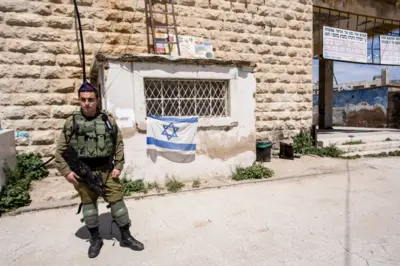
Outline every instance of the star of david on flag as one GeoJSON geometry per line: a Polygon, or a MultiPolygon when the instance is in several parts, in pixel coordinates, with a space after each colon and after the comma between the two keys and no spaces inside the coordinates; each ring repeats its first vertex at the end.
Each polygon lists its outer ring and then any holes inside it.
{"type": "Polygon", "coordinates": [[[177,130],[178,132],[179,128],[174,126],[174,125],[172,122],[168,125],[162,125],[164,129],[163,133],[162,131],[162,135],[168,136],[167,137],[168,141],[169,140],[174,137],[178,137],[177,134],[177,130]],[[170,128],[172,131],[171,133],[169,130],[170,128]]]}
{"type": "Polygon", "coordinates": [[[198,117],[158,117],[149,115],[147,118],[147,148],[153,150],[183,155],[194,155],[196,152],[196,148],[195,139],[197,131],[198,117]]]}

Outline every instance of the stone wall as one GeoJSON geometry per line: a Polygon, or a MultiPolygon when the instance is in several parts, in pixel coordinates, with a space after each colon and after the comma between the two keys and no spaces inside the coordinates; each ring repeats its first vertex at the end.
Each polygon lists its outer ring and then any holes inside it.
{"type": "MultiPolygon", "coordinates": [[[[179,34],[201,36],[213,40],[216,57],[230,59],[246,59],[257,63],[256,122],[257,138],[274,140],[289,138],[301,128],[310,126],[312,118],[312,0],[278,0],[274,1],[256,0],[177,0],[176,7],[179,34]]],[[[48,157],[53,154],[55,142],[65,118],[77,105],[76,91],[81,81],[82,77],[73,4],[72,0],[44,0],[40,1],[0,0],[0,97],[1,127],[28,131],[30,138],[27,146],[18,146],[17,151],[37,151],[48,157]]],[[[147,42],[144,7],[144,1],[128,0],[78,0],[81,14],[84,32],[87,74],[94,54],[99,51],[117,53],[147,52],[147,42]]]]}

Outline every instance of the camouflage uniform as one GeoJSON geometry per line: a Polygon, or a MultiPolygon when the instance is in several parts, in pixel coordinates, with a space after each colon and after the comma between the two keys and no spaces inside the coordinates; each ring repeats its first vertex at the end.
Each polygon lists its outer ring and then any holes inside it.
{"type": "MultiPolygon", "coordinates": [[[[115,157],[113,162],[114,166],[108,162],[108,157],[97,162],[93,162],[89,160],[85,161],[93,171],[96,171],[100,173],[106,186],[106,192],[105,201],[106,201],[112,204],[122,200],[123,196],[123,189],[119,179],[114,179],[110,176],[113,169],[117,169],[122,171],[125,162],[124,157],[124,145],[120,128],[117,125],[114,118],[109,114],[107,114],[110,122],[112,126],[118,129],[118,137],[116,143],[115,157]]],[[[56,149],[56,159],[55,157],[56,166],[61,174],[64,176],[68,175],[71,171],[67,163],[61,155],[67,148],[68,144],[73,140],[72,132],[73,124],[73,115],[77,114],[75,113],[67,118],[62,131],[60,135],[56,149]]],[[[85,204],[97,201],[97,195],[91,191],[83,184],[79,183],[78,185],[73,185],[78,192],[83,204],[85,204]]],[[[101,117],[101,114],[97,115],[101,117]]]]}
{"type": "MultiPolygon", "coordinates": [[[[121,246],[127,246],[138,251],[144,249],[143,244],[136,240],[131,236],[129,231],[130,221],[128,210],[123,199],[123,188],[119,178],[112,178],[112,172],[114,168],[122,171],[125,162],[124,157],[124,147],[122,133],[115,120],[111,115],[103,111],[98,113],[96,117],[87,119],[80,110],[67,118],[59,137],[56,149],[55,160],[57,169],[63,176],[67,176],[72,171],[62,156],[63,152],[67,149],[68,145],[72,145],[77,152],[80,159],[88,165],[92,171],[100,173],[105,187],[105,201],[109,203],[112,217],[121,231],[121,246]],[[105,123],[102,119],[102,114],[106,114],[111,125],[118,132],[116,141],[113,135],[106,131],[105,123]]],[[[99,224],[99,216],[97,204],[98,196],[86,187],[85,184],[79,183],[74,186],[79,194],[82,204],[82,209],[83,219],[92,236],[97,242],[89,247],[89,257],[93,257],[97,256],[103,243],[99,236],[98,230],[99,224]]]]}

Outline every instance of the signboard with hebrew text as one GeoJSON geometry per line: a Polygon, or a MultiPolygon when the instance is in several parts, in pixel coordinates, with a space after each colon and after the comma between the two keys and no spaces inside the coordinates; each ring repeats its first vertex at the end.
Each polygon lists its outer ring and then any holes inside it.
{"type": "Polygon", "coordinates": [[[400,65],[400,37],[392,36],[381,35],[380,38],[380,52],[381,64],[396,65],[400,65]]]}
{"type": "Polygon", "coordinates": [[[337,60],[353,62],[362,63],[367,63],[368,59],[367,46],[367,42],[368,38],[367,33],[353,31],[347,30],[324,26],[323,29],[323,58],[333,60],[337,60]]]}

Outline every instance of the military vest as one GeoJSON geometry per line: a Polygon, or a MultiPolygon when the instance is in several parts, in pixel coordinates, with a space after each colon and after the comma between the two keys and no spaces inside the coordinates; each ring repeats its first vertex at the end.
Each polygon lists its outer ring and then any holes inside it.
{"type": "Polygon", "coordinates": [[[102,115],[106,114],[109,119],[108,113],[102,112],[96,118],[89,120],[83,116],[80,111],[77,111],[72,114],[73,118],[72,122],[73,124],[72,134],[70,140],[70,145],[77,151],[79,158],[101,158],[113,156],[114,148],[114,137],[113,132],[108,132],[108,130],[105,123],[102,119],[102,115]]]}

